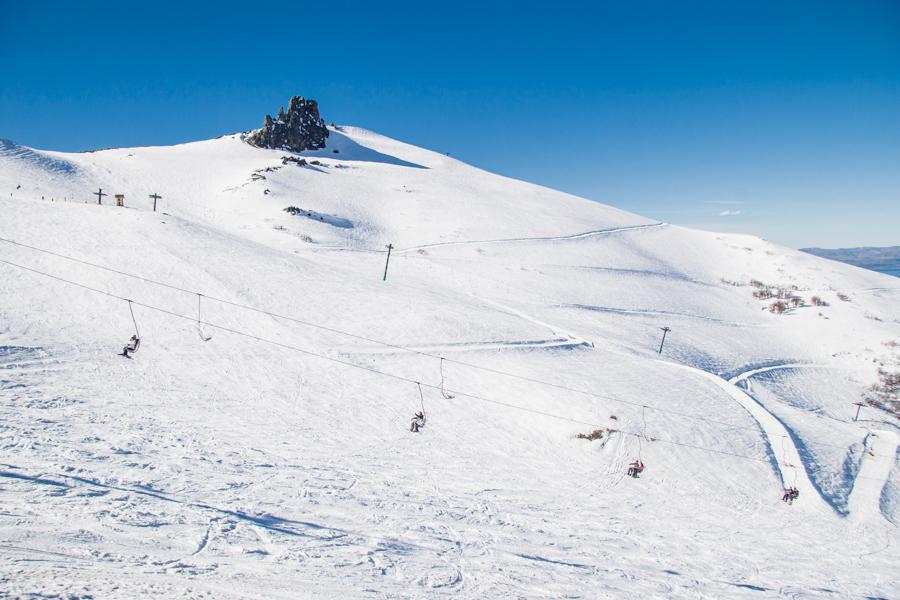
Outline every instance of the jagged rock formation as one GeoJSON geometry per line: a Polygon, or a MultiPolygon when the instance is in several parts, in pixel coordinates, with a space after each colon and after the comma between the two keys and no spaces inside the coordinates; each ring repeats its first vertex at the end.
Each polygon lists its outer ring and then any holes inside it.
{"type": "Polygon", "coordinates": [[[324,121],[319,114],[317,101],[294,95],[290,100],[287,112],[281,106],[276,119],[266,114],[262,128],[249,133],[245,138],[248,143],[256,147],[274,149],[283,149],[297,152],[324,148],[329,133],[324,121]]]}

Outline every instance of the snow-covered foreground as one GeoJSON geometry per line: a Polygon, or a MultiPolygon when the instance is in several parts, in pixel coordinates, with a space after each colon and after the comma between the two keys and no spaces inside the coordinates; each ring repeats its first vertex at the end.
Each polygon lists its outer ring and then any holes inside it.
{"type": "Polygon", "coordinates": [[[881,364],[896,364],[900,339],[900,281],[776,246],[752,237],[694,232],[475,169],[451,159],[361,130],[341,127],[307,167],[281,163],[282,152],[252,149],[235,136],[169,148],[136,148],[80,154],[37,152],[5,142],[0,153],[0,597],[598,597],[899,597],[897,420],[868,406],[854,423],[856,403],[881,364]],[[829,302],[774,315],[752,296],[752,278],[829,302]],[[132,361],[116,355],[138,324],[143,345],[132,361]],[[97,188],[126,195],[126,209],[90,201],[97,188]],[[428,422],[418,435],[408,432],[411,414],[424,407],[428,422]],[[647,467],[638,480],[624,475],[629,463],[640,457],[647,467]],[[801,489],[793,506],[780,501],[784,485],[801,489]],[[614,429],[593,442],[575,437],[597,429],[614,429]],[[387,280],[382,282],[388,242],[393,245],[387,280]],[[672,327],[662,353],[658,352],[662,326],[672,327]],[[164,196],[153,214],[150,193],[164,196]]]}

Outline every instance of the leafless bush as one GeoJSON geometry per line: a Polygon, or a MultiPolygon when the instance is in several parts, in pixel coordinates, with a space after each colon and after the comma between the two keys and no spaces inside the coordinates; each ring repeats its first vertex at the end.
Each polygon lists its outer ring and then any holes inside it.
{"type": "Polygon", "coordinates": [[[819,296],[813,296],[811,299],[811,303],[815,306],[829,306],[829,304],[819,296]]]}
{"type": "Polygon", "coordinates": [[[900,372],[890,372],[880,368],[878,369],[879,382],[870,387],[867,394],[864,399],[868,405],[879,408],[888,412],[900,420],[900,372]]]}
{"type": "Polygon", "coordinates": [[[795,308],[803,306],[804,302],[802,298],[798,296],[792,296],[790,299],[791,306],[795,308]]]}
{"type": "Polygon", "coordinates": [[[769,307],[770,312],[776,314],[780,314],[784,313],[787,309],[787,305],[784,301],[780,300],[775,300],[777,301],[771,303],[769,307]]]}
{"type": "Polygon", "coordinates": [[[848,295],[838,291],[837,295],[838,299],[845,302],[849,302],[851,301],[849,296],[848,295]]]}
{"type": "Polygon", "coordinates": [[[591,441],[602,439],[605,435],[607,436],[617,430],[606,428],[608,429],[598,429],[591,432],[587,434],[582,433],[578,433],[576,436],[577,439],[585,439],[591,441]]]}
{"type": "Polygon", "coordinates": [[[789,300],[793,295],[790,289],[784,288],[776,288],[773,295],[779,299],[785,300],[789,300]]]}

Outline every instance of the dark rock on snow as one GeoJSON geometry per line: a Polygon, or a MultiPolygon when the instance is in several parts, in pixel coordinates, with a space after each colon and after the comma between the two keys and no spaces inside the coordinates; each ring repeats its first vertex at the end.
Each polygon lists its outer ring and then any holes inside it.
{"type": "Polygon", "coordinates": [[[293,96],[290,101],[287,112],[280,108],[276,120],[266,114],[262,128],[250,132],[245,138],[248,143],[256,147],[274,149],[284,149],[297,152],[324,148],[329,132],[324,121],[319,114],[317,101],[297,96],[293,96]]]}
{"type": "Polygon", "coordinates": [[[292,156],[281,156],[282,165],[286,165],[292,163],[296,164],[298,166],[306,166],[307,162],[305,159],[292,156]]]}

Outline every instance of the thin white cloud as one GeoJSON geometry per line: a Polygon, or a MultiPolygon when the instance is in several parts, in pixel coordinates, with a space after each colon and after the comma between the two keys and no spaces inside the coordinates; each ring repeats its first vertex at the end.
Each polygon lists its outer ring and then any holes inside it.
{"type": "Polygon", "coordinates": [[[738,216],[740,215],[742,211],[740,210],[726,210],[719,213],[718,216],[723,217],[731,217],[738,216]]]}

